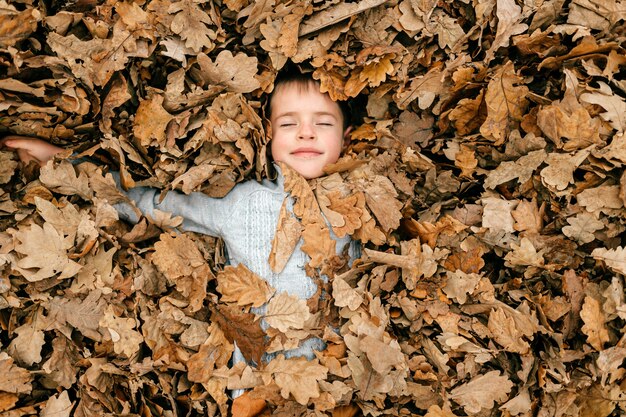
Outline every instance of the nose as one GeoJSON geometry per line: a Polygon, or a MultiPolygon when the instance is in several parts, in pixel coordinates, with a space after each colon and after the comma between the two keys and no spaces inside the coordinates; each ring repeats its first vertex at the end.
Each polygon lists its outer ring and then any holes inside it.
{"type": "Polygon", "coordinates": [[[315,131],[311,123],[307,122],[303,122],[300,126],[300,128],[298,132],[298,138],[301,139],[311,139],[315,138],[315,131]]]}

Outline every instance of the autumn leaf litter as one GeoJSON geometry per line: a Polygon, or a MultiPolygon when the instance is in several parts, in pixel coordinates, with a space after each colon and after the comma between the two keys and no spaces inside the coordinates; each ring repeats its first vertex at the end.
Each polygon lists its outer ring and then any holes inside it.
{"type": "Polygon", "coordinates": [[[264,398],[275,415],[408,415],[615,416],[625,413],[625,306],[626,244],[624,240],[626,88],[624,51],[626,4],[599,0],[549,1],[426,2],[365,0],[353,2],[156,1],[128,3],[110,0],[96,6],[90,2],[0,2],[1,118],[2,131],[37,136],[69,150],[44,168],[20,165],[12,153],[0,149],[0,376],[0,411],[5,415],[227,415],[230,390],[245,388],[252,398],[264,398]],[[182,220],[161,211],[133,226],[119,221],[112,204],[124,200],[107,169],[119,169],[123,186],[147,185],[220,197],[241,181],[271,176],[262,104],[277,72],[289,59],[308,69],[335,100],[360,100],[365,118],[355,126],[347,153],[323,178],[307,182],[284,167],[287,187],[296,200],[294,216],[283,210],[272,249],[271,268],[279,272],[300,237],[311,260],[306,270],[317,280],[321,292],[307,301],[278,293],[243,266],[226,266],[222,243],[209,236],[176,232],[182,220]],[[278,357],[259,367],[229,364],[235,340],[249,359],[291,348],[311,335],[322,337],[329,346],[312,361],[278,357]],[[345,256],[336,256],[329,228],[338,236],[350,235],[363,243],[362,257],[349,267],[345,256]],[[266,334],[250,309],[266,304],[266,334]],[[76,166],[64,159],[73,153],[89,160],[76,166]]]}

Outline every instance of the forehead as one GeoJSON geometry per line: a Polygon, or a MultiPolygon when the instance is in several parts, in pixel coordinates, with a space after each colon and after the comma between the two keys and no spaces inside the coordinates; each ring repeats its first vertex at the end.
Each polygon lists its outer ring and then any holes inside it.
{"type": "Polygon", "coordinates": [[[300,108],[310,110],[322,110],[328,112],[335,113],[342,117],[340,106],[329,97],[327,93],[320,93],[319,84],[311,79],[307,81],[291,81],[278,84],[271,96],[269,105],[272,116],[276,116],[283,111],[292,111],[296,108],[300,108]]]}

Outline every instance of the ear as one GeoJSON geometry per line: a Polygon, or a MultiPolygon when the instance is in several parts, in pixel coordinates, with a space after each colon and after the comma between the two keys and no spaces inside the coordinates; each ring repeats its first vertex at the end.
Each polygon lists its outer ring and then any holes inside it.
{"type": "Polygon", "coordinates": [[[353,129],[353,127],[352,126],[348,126],[350,127],[346,128],[343,134],[343,146],[344,148],[348,146],[350,139],[349,135],[353,129]]]}

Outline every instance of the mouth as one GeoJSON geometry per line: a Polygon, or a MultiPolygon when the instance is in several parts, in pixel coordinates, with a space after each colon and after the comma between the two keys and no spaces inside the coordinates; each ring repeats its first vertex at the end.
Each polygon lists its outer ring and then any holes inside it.
{"type": "Polygon", "coordinates": [[[292,155],[299,158],[313,158],[318,156],[322,154],[323,152],[313,148],[299,148],[292,152],[291,151],[291,155],[292,155]]]}

